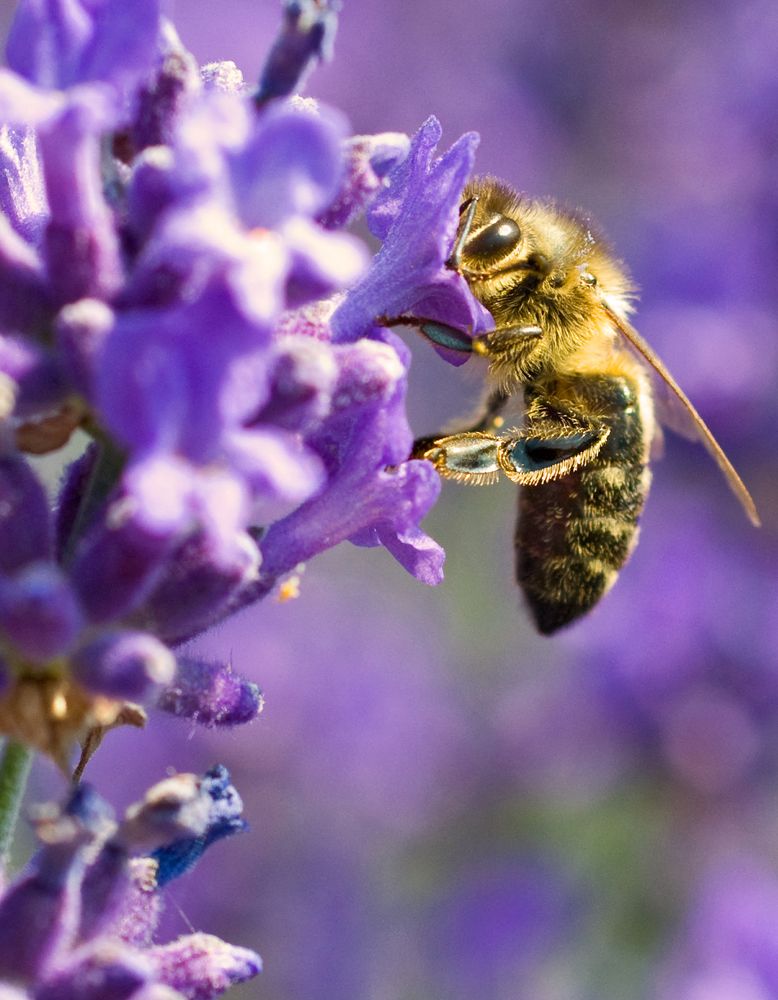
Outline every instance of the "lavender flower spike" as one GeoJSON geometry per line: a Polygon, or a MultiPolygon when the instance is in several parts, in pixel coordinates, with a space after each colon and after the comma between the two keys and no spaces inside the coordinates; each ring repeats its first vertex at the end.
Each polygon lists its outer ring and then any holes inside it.
{"type": "Polygon", "coordinates": [[[288,96],[300,90],[309,74],[320,60],[330,59],[337,25],[338,0],[284,0],[284,24],[270,52],[263,70],[255,100],[261,104],[273,98],[288,96]]]}
{"type": "Polygon", "coordinates": [[[13,989],[21,1000],[139,1000],[152,997],[195,997],[208,1000],[261,971],[261,958],[249,949],[233,946],[204,933],[189,934],[167,944],[153,944],[153,935],[159,915],[159,884],[154,876],[162,863],[132,855],[139,845],[150,845],[162,858],[170,838],[186,834],[197,839],[198,850],[190,852],[187,864],[167,873],[167,879],[190,869],[207,845],[246,826],[240,817],[242,805],[225,769],[218,766],[199,779],[192,775],[179,775],[156,786],[117,824],[106,806],[94,792],[83,786],[76,788],[65,808],[40,810],[37,831],[42,845],[29,872],[10,884],[0,898],[0,997],[13,989]]]}

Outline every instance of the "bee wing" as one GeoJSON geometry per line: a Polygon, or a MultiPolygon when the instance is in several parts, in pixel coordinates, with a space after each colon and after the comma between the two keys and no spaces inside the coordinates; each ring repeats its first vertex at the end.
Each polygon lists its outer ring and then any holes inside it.
{"type": "Polygon", "coordinates": [[[724,475],[732,491],[740,502],[752,524],[759,526],[760,520],[753,500],[748,490],[721,447],[691,402],[658,356],[628,321],[618,314],[606,301],[602,300],[603,307],[614,326],[659,378],[664,386],[671,391],[671,398],[682,406],[663,407],[670,416],[667,425],[685,435],[701,441],[724,475]],[[679,421],[679,414],[683,415],[683,419],[679,421]]]}

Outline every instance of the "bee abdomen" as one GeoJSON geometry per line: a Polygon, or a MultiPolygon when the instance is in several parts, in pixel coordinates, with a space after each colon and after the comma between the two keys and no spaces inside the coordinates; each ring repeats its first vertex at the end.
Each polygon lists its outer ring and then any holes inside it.
{"type": "Polygon", "coordinates": [[[639,517],[648,488],[650,474],[646,466],[640,465],[610,465],[603,467],[587,467],[555,481],[520,491],[520,517],[516,530],[517,578],[541,633],[550,634],[580,618],[592,609],[612,585],[636,543],[639,517]]]}

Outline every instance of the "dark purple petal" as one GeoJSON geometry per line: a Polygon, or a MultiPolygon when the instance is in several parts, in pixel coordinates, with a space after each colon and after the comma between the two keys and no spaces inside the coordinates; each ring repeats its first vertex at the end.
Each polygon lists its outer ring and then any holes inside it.
{"type": "Polygon", "coordinates": [[[9,221],[0,214],[0,326],[4,328],[37,335],[48,319],[52,310],[50,293],[45,277],[42,260],[37,250],[30,246],[12,227],[9,221]]]}
{"type": "Polygon", "coordinates": [[[133,144],[137,151],[147,147],[170,144],[178,121],[183,113],[191,96],[200,90],[200,77],[198,64],[193,55],[184,48],[174,27],[169,21],[164,21],[159,39],[159,63],[151,79],[145,82],[138,95],[132,129],[133,144]]]}
{"type": "Polygon", "coordinates": [[[175,162],[171,150],[166,147],[152,147],[139,154],[133,162],[131,174],[126,192],[127,206],[127,226],[132,235],[140,244],[148,240],[157,221],[181,196],[181,184],[174,171],[175,162]]]}
{"type": "Polygon", "coordinates": [[[76,390],[87,399],[93,399],[97,367],[106,338],[114,324],[114,314],[106,304],[96,299],[84,299],[64,307],[57,316],[55,323],[56,342],[68,380],[76,390]]]}
{"type": "Polygon", "coordinates": [[[178,673],[173,683],[161,693],[158,703],[159,708],[174,715],[192,720],[207,727],[237,725],[252,721],[262,711],[263,701],[261,692],[257,685],[245,679],[235,672],[230,664],[217,663],[179,656],[178,661],[178,673]]]}
{"type": "Polygon", "coordinates": [[[291,431],[304,432],[307,428],[311,429],[327,415],[337,376],[337,367],[331,348],[310,338],[288,337],[279,341],[270,376],[270,389],[267,401],[249,424],[272,424],[291,431]]]}
{"type": "MultiPolygon", "coordinates": [[[[352,536],[351,541],[360,545],[383,545],[394,557],[414,578],[427,585],[432,586],[439,584],[443,578],[443,567],[445,560],[445,552],[441,546],[415,525],[394,527],[388,525],[375,528],[375,541],[366,541],[363,534],[358,538],[352,536]]],[[[417,490],[415,501],[421,512],[417,515],[420,520],[436,501],[441,485],[436,473],[436,481],[424,483],[422,488],[417,490]],[[419,505],[419,499],[423,495],[426,505],[419,505]]]]}
{"type": "Polygon", "coordinates": [[[190,1000],[207,1000],[219,996],[232,986],[251,979],[262,970],[262,959],[253,951],[228,944],[213,936],[201,933],[183,936],[170,944],[150,948],[148,954],[155,966],[160,980],[180,992],[190,1000]]]}
{"type": "Polygon", "coordinates": [[[375,200],[368,214],[371,230],[385,240],[370,270],[347,294],[333,316],[332,324],[336,340],[352,340],[367,333],[379,317],[396,317],[406,313],[422,314],[416,308],[419,303],[436,307],[433,314],[423,317],[453,324],[465,317],[476,317],[469,325],[473,333],[493,326],[492,318],[473,298],[462,277],[445,267],[455,237],[462,190],[471,172],[478,138],[474,132],[464,135],[440,159],[434,160],[433,155],[441,133],[437,120],[431,117],[415,135],[407,158],[389,174],[387,185],[375,200]]]}
{"type": "Polygon", "coordinates": [[[257,578],[260,561],[260,555],[255,542],[249,535],[241,534],[235,537],[231,547],[215,546],[211,537],[203,532],[199,532],[177,549],[171,557],[160,582],[144,602],[141,617],[144,626],[167,642],[173,644],[188,638],[214,623],[229,605],[232,598],[239,590],[257,578]]]}
{"type": "Polygon", "coordinates": [[[163,493],[157,495],[157,505],[153,513],[146,507],[139,509],[131,492],[127,491],[109,504],[100,523],[95,525],[78,550],[71,571],[71,577],[85,613],[92,622],[106,622],[124,615],[139,604],[155,583],[174,542],[178,522],[176,497],[173,498],[172,527],[168,509],[171,499],[163,493]]]}
{"type": "MultiPolygon", "coordinates": [[[[66,551],[71,541],[71,535],[82,507],[85,491],[95,468],[96,462],[100,454],[100,448],[94,441],[80,456],[67,467],[63,475],[57,500],[55,517],[56,547],[56,555],[59,561],[63,560],[66,551]]],[[[83,531],[92,526],[90,522],[82,526],[83,531]]]]}
{"type": "Polygon", "coordinates": [[[301,90],[309,74],[319,61],[330,58],[337,25],[337,14],[340,4],[335,0],[284,0],[284,22],[264,65],[256,98],[261,103],[273,98],[286,97],[301,90]]]}
{"type": "Polygon", "coordinates": [[[103,939],[86,946],[74,953],[42,984],[36,987],[34,1000],[128,1000],[137,996],[137,992],[155,977],[155,964],[150,958],[135,949],[123,946],[119,942],[103,939]]]}
{"type": "Polygon", "coordinates": [[[386,176],[407,157],[411,140],[403,133],[385,133],[376,135],[354,136],[343,142],[343,154],[345,162],[345,173],[339,190],[331,204],[320,214],[317,220],[325,229],[336,229],[347,225],[363,211],[382,187],[386,176]]]}
{"type": "Polygon", "coordinates": [[[35,561],[48,559],[52,556],[53,540],[48,500],[42,485],[28,464],[20,456],[0,457],[0,570],[10,574],[35,561]]]}
{"type": "Polygon", "coordinates": [[[136,702],[145,702],[154,688],[172,681],[175,673],[175,660],[171,652],[157,638],[145,633],[118,630],[104,634],[76,651],[71,658],[71,670],[76,680],[89,690],[114,698],[136,702]]]}
{"type": "Polygon", "coordinates": [[[151,69],[155,55],[155,44],[159,26],[159,0],[134,0],[130,5],[123,0],[73,0],[66,4],[58,0],[20,0],[7,44],[8,62],[11,68],[33,83],[52,89],[62,89],[86,82],[107,82],[126,91],[151,69]]]}
{"type": "Polygon", "coordinates": [[[14,411],[15,416],[22,419],[44,416],[50,411],[59,408],[65,400],[69,389],[67,379],[57,359],[37,346],[20,338],[0,336],[0,372],[7,375],[17,384],[17,396],[14,411]]]}
{"type": "Polygon", "coordinates": [[[75,934],[79,917],[78,889],[83,847],[92,839],[95,829],[103,828],[107,818],[96,806],[90,790],[76,789],[64,811],[44,812],[38,823],[38,834],[44,845],[34,859],[31,871],[13,883],[0,900],[0,979],[35,981],[69,949],[75,934]]]}
{"type": "Polygon", "coordinates": [[[83,622],[81,613],[69,583],[59,569],[51,564],[38,562],[27,566],[13,577],[0,581],[0,626],[7,641],[23,655],[35,661],[41,662],[66,653],[75,641],[83,622]]]}

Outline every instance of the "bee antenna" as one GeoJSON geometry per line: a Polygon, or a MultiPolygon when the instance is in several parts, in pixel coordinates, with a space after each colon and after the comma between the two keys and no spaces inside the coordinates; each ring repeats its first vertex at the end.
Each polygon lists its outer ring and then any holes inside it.
{"type": "Polygon", "coordinates": [[[465,213],[464,224],[449,258],[446,262],[446,267],[453,270],[459,270],[461,262],[463,248],[471,229],[478,202],[478,196],[474,196],[465,203],[465,213]]]}

